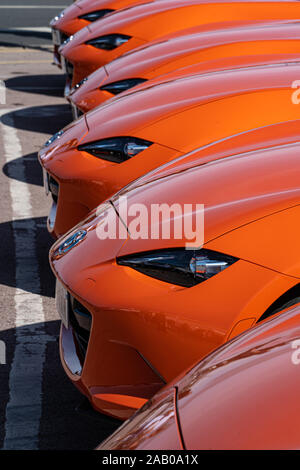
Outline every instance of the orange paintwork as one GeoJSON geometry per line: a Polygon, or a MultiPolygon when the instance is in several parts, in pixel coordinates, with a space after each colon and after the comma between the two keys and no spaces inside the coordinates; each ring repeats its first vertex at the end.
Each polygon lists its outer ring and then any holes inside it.
{"type": "MultiPolygon", "coordinates": [[[[221,139],[253,129],[266,127],[281,121],[297,120],[299,116],[299,108],[291,101],[292,91],[291,84],[300,74],[300,65],[295,62],[263,67],[255,67],[225,71],[220,74],[197,75],[169,81],[155,86],[144,86],[143,90],[130,93],[111,100],[103,106],[91,112],[71,125],[60,138],[51,145],[40,152],[40,161],[43,167],[59,183],[59,194],[55,220],[48,230],[55,236],[61,236],[80,221],[92,209],[132,181],[162,164],[197,148],[216,142],[221,139]],[[112,163],[77,149],[77,145],[116,136],[131,136],[154,142],[147,150],[120,164],[112,163]],[[230,115],[230,119],[222,119],[226,115],[230,115]],[[174,95],[177,99],[174,103],[174,95]]],[[[254,146],[257,138],[250,133],[251,137],[243,136],[249,143],[252,137],[254,146]]]]}
{"type": "Polygon", "coordinates": [[[86,113],[115,95],[99,88],[119,81],[136,78],[155,81],[169,79],[165,74],[174,73],[182,76],[195,73],[205,73],[237,67],[288,61],[299,58],[299,50],[300,38],[298,22],[282,22],[246,24],[227,29],[199,33],[200,27],[185,31],[176,37],[151,42],[145,47],[137,49],[115,60],[91,74],[88,79],[80,88],[72,90],[67,99],[81,111],[86,113]]]}
{"type": "MultiPolygon", "coordinates": [[[[92,12],[109,9],[114,10],[119,10],[130,7],[135,4],[141,4],[146,2],[146,0],[81,0],[69,6],[64,11],[64,16],[56,20],[52,20],[51,25],[52,27],[61,31],[67,35],[70,36],[74,34],[81,29],[89,25],[91,22],[78,17],[92,12]]],[[[150,4],[151,1],[147,0],[150,4]]]]}
{"type": "Polygon", "coordinates": [[[178,416],[176,412],[176,401],[177,395],[175,387],[168,386],[159,392],[152,398],[129,420],[99,446],[96,450],[140,450],[153,449],[157,450],[161,449],[168,450],[183,450],[184,448],[181,442],[181,437],[180,428],[177,422],[178,416]]]}
{"type": "MultiPolygon", "coordinates": [[[[104,10],[117,10],[129,7],[134,4],[138,4],[145,3],[145,0],[80,0],[69,6],[59,15],[52,20],[50,24],[52,28],[60,33],[60,39],[63,40],[75,34],[76,32],[90,24],[90,21],[79,17],[92,12],[104,10]]],[[[54,60],[56,65],[60,66],[60,55],[58,52],[58,42],[54,41],[54,60]]]]}
{"type": "Polygon", "coordinates": [[[155,396],[129,421],[98,447],[98,450],[170,450],[182,448],[188,450],[263,449],[285,449],[294,450],[300,448],[300,435],[298,423],[300,417],[299,398],[299,387],[300,307],[297,306],[256,327],[240,336],[213,353],[187,373],[155,396]]]}
{"type": "MultiPolygon", "coordinates": [[[[86,357],[80,362],[75,352],[76,340],[72,340],[73,330],[62,327],[61,342],[62,363],[71,380],[87,395],[96,409],[123,418],[132,412],[123,400],[124,409],[116,411],[115,394],[144,398],[151,396],[151,391],[172,380],[185,369],[261,318],[280,297],[300,283],[300,260],[297,249],[300,232],[300,199],[299,122],[280,124],[226,139],[170,163],[135,182],[113,198],[109,207],[105,204],[72,231],[86,230],[86,237],[67,254],[57,256],[57,248],[69,238],[70,234],[55,244],[50,253],[51,266],[56,276],[65,287],[92,315],[92,323],[86,357]],[[133,204],[142,204],[149,209],[151,204],[205,204],[205,239],[204,248],[238,258],[237,262],[211,278],[193,287],[187,288],[160,281],[126,266],[117,265],[116,258],[154,250],[185,247],[187,239],[143,239],[121,238],[100,240],[97,235],[97,226],[118,214],[122,214],[125,208],[119,202],[119,196],[127,196],[128,208],[133,204]],[[72,372],[69,366],[75,358],[81,365],[72,372]],[[100,394],[106,394],[105,402],[94,398],[100,394]],[[113,395],[113,404],[107,397],[113,395]]],[[[173,219],[174,214],[161,220],[161,224],[173,219]]]]}
{"type": "Polygon", "coordinates": [[[252,2],[232,0],[218,0],[213,1],[203,0],[160,0],[113,13],[107,17],[93,23],[75,34],[73,40],[61,47],[60,52],[68,62],[74,65],[72,80],[73,86],[98,68],[110,62],[123,54],[149,42],[175,32],[197,26],[206,26],[210,24],[211,28],[226,27],[226,23],[232,26],[233,21],[268,20],[266,21],[298,19],[300,14],[300,3],[294,0],[288,1],[258,1],[252,2]],[[124,34],[131,37],[127,42],[112,50],[99,49],[85,43],[89,40],[110,34],[124,34]]]}

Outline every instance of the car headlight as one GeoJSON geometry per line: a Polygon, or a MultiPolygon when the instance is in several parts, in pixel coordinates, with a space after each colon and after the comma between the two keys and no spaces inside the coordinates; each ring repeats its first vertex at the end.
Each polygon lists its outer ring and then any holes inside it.
{"type": "Polygon", "coordinates": [[[65,39],[62,44],[64,46],[65,46],[69,43],[74,39],[74,35],[69,36],[67,39],[65,39]]]}
{"type": "Polygon", "coordinates": [[[65,13],[65,11],[60,12],[57,16],[55,16],[52,21],[53,22],[55,22],[64,17],[65,13]]]}
{"type": "Polygon", "coordinates": [[[127,42],[131,37],[126,35],[120,34],[111,34],[109,35],[108,35],[92,39],[86,42],[86,44],[91,45],[99,49],[108,50],[113,50],[127,42]]]}
{"type": "Polygon", "coordinates": [[[47,141],[44,145],[44,147],[47,147],[51,145],[54,141],[58,139],[63,135],[64,131],[62,130],[60,131],[55,134],[49,139],[47,141]]]}
{"type": "Polygon", "coordinates": [[[78,148],[79,151],[84,151],[92,155],[105,160],[116,163],[121,163],[129,159],[150,147],[153,143],[148,141],[132,137],[119,137],[117,138],[111,138],[80,145],[78,148]]]}
{"type": "Polygon", "coordinates": [[[206,280],[219,273],[237,261],[239,259],[206,249],[194,250],[179,249],[169,249],[158,251],[147,252],[135,255],[129,255],[117,258],[117,264],[130,267],[144,274],[162,281],[185,287],[192,287],[206,280]]]}
{"type": "Polygon", "coordinates": [[[148,80],[140,78],[139,78],[130,78],[132,79],[127,79],[115,82],[105,85],[99,88],[102,90],[108,91],[108,92],[113,94],[116,95],[131,88],[144,82],[148,80]]]}
{"type": "Polygon", "coordinates": [[[87,21],[93,22],[101,18],[114,11],[116,11],[112,9],[101,9],[103,10],[99,10],[95,11],[79,16],[79,19],[83,19],[87,21]]]}
{"type": "Polygon", "coordinates": [[[84,78],[73,87],[73,90],[76,90],[80,88],[88,79],[88,77],[86,77],[84,78]]]}

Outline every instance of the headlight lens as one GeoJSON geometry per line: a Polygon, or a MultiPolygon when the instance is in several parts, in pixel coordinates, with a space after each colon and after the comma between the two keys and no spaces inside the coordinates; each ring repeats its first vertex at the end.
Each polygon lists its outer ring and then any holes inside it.
{"type": "Polygon", "coordinates": [[[88,77],[83,78],[80,82],[79,82],[75,85],[73,89],[76,90],[80,88],[88,79],[88,77]]]}
{"type": "Polygon", "coordinates": [[[69,36],[67,39],[64,40],[62,45],[65,46],[74,39],[74,35],[69,36]]]}
{"type": "Polygon", "coordinates": [[[210,278],[235,263],[238,259],[224,254],[205,249],[195,250],[187,250],[179,248],[177,249],[170,249],[159,251],[155,251],[121,257],[117,259],[117,264],[130,267],[144,274],[162,281],[185,287],[192,287],[210,278]]]}
{"type": "Polygon", "coordinates": [[[105,139],[98,141],[89,143],[78,146],[78,150],[87,152],[99,158],[112,162],[117,163],[121,163],[129,159],[145,150],[150,147],[153,143],[148,141],[132,137],[120,137],[118,138],[105,139]]]}
{"type": "Polygon", "coordinates": [[[47,141],[44,145],[44,147],[47,147],[51,145],[54,141],[58,139],[63,135],[64,131],[62,130],[60,131],[55,134],[49,139],[47,141]]]}
{"type": "Polygon", "coordinates": [[[93,22],[101,18],[114,11],[113,9],[104,9],[96,11],[95,11],[79,16],[79,19],[83,19],[87,21],[93,22]]]}
{"type": "Polygon", "coordinates": [[[86,42],[86,44],[91,45],[97,48],[105,50],[113,50],[127,42],[131,37],[126,35],[120,34],[112,34],[108,35],[97,38],[92,39],[86,42]]]}
{"type": "Polygon", "coordinates": [[[63,11],[58,14],[58,15],[53,18],[52,22],[55,22],[64,17],[65,13],[64,9],[63,11]]]}
{"type": "Polygon", "coordinates": [[[138,78],[130,78],[132,79],[128,79],[115,82],[105,85],[100,88],[102,90],[108,91],[108,92],[113,94],[116,95],[133,87],[146,81],[148,81],[146,79],[138,78]]]}

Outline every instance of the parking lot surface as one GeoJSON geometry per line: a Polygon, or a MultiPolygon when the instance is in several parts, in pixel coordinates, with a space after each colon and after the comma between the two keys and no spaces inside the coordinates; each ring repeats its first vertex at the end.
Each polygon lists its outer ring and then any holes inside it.
{"type": "Polygon", "coordinates": [[[11,5],[0,1],[0,156],[1,162],[0,187],[0,339],[6,346],[6,364],[0,364],[0,449],[92,449],[115,429],[119,426],[118,422],[96,413],[88,407],[77,390],[70,384],[61,367],[58,352],[58,337],[60,322],[55,307],[54,293],[55,283],[48,262],[48,250],[52,243],[46,228],[46,218],[50,205],[44,193],[41,169],[37,159],[37,153],[44,142],[52,135],[71,121],[71,112],[63,96],[64,76],[52,63],[50,35],[47,26],[49,21],[67,2],[38,0],[27,5],[17,0],[11,5]],[[43,6],[37,10],[36,5],[43,6]]]}

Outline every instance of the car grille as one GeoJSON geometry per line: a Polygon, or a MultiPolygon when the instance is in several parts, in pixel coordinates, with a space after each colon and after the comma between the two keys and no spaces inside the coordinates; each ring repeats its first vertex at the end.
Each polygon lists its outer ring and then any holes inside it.
{"type": "Polygon", "coordinates": [[[71,80],[72,82],[73,78],[73,68],[74,70],[73,64],[66,60],[65,63],[66,70],[66,74],[70,81],[71,80]]]}
{"type": "Polygon", "coordinates": [[[78,349],[78,353],[82,363],[84,362],[87,350],[90,334],[92,322],[92,317],[88,310],[71,295],[69,298],[70,303],[69,308],[69,322],[73,330],[74,335],[77,343],[78,349]]]}
{"type": "Polygon", "coordinates": [[[60,33],[61,35],[61,44],[67,40],[70,36],[62,32],[60,33]]]}
{"type": "Polygon", "coordinates": [[[57,49],[62,45],[64,41],[66,41],[69,37],[70,36],[56,29],[52,29],[52,37],[54,45],[58,48],[57,49]]]}

